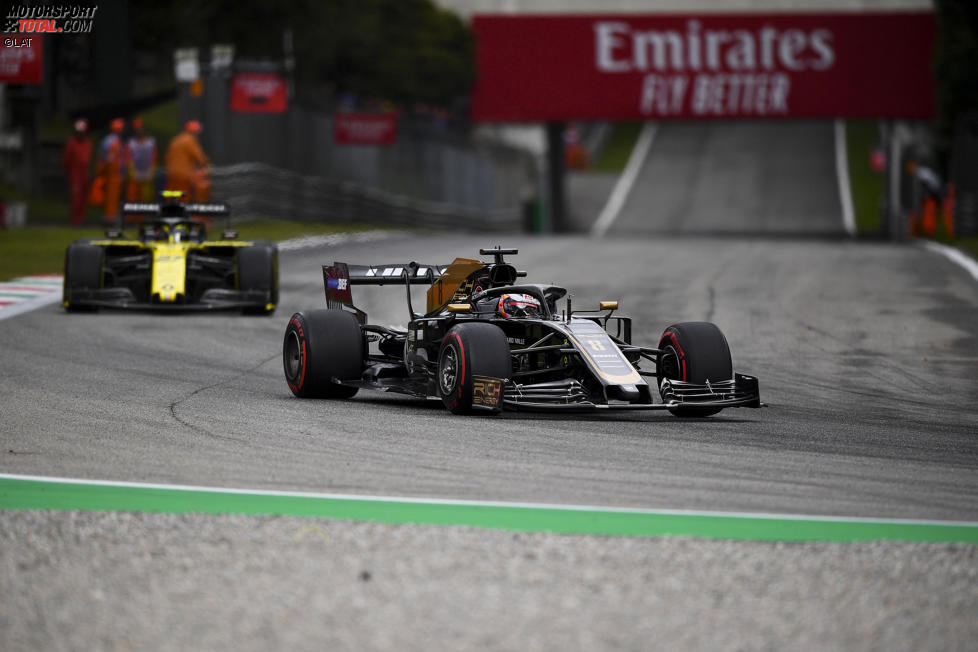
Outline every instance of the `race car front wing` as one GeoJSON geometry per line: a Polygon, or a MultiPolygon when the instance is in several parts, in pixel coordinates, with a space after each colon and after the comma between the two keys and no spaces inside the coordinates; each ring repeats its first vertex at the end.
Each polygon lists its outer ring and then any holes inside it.
{"type": "Polygon", "coordinates": [[[207,289],[198,300],[190,302],[154,302],[138,301],[134,293],[127,287],[117,287],[113,288],[87,289],[72,289],[71,304],[77,307],[153,310],[200,311],[213,310],[225,310],[265,306],[269,299],[268,292],[261,290],[236,290],[220,288],[207,289]]]}
{"type": "Polygon", "coordinates": [[[663,403],[597,402],[589,399],[582,385],[574,380],[522,385],[509,381],[504,388],[503,404],[506,408],[514,410],[673,410],[685,408],[722,408],[743,407],[754,408],[767,407],[760,401],[757,377],[736,373],[732,380],[700,384],[669,380],[663,380],[660,390],[663,399],[663,403]]]}

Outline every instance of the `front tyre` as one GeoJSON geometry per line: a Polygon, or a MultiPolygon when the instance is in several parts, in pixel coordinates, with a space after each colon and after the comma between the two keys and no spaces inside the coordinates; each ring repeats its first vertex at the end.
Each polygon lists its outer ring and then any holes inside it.
{"type": "Polygon", "coordinates": [[[66,251],[63,285],[63,304],[67,311],[74,312],[95,309],[88,306],[80,305],[77,300],[78,291],[85,291],[98,290],[102,285],[102,270],[104,253],[101,247],[90,244],[86,241],[79,241],[69,245],[66,251]]]}
{"type": "Polygon", "coordinates": [[[332,382],[334,378],[341,380],[360,380],[364,364],[364,342],[359,324],[353,314],[340,310],[314,310],[294,314],[287,325],[283,345],[283,363],[287,384],[294,395],[301,398],[349,398],[355,395],[359,389],[332,382]]]}
{"type": "Polygon", "coordinates": [[[490,413],[499,414],[502,404],[502,380],[510,378],[512,371],[509,345],[502,330],[492,324],[472,322],[460,324],[451,329],[442,340],[438,359],[437,380],[439,394],[446,408],[454,414],[470,414],[479,408],[474,401],[476,383],[475,376],[481,376],[500,380],[497,406],[488,408],[490,413]]]}
{"type": "MultiPolygon", "coordinates": [[[[660,390],[664,379],[700,384],[718,381],[728,381],[733,377],[732,362],[726,338],[716,325],[706,322],[687,322],[671,326],[664,331],[659,343],[660,354],[657,365],[657,378],[660,390]]],[[[708,408],[682,407],[669,410],[674,415],[680,417],[706,417],[720,412],[722,408],[708,408]]]]}

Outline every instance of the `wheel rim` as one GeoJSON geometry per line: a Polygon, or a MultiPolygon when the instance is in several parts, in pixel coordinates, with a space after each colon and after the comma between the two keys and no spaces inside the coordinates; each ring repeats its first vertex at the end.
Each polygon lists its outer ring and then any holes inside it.
{"type": "Polygon", "coordinates": [[[300,345],[297,333],[292,331],[286,339],[284,354],[284,360],[287,377],[291,380],[295,380],[298,376],[302,367],[302,349],[300,345]]]}
{"type": "Polygon", "coordinates": [[[671,380],[681,380],[680,368],[678,354],[672,346],[667,346],[663,349],[664,354],[660,356],[659,363],[659,374],[661,378],[667,378],[671,380]]]}
{"type": "Polygon", "coordinates": [[[458,357],[455,348],[449,345],[442,353],[439,369],[439,384],[443,395],[450,395],[456,387],[458,376],[458,357]]]}

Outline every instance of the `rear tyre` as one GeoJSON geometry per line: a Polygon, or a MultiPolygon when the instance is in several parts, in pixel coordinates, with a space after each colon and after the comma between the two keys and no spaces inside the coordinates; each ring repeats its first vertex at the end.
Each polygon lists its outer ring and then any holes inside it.
{"type": "Polygon", "coordinates": [[[76,299],[79,290],[98,290],[102,285],[103,248],[83,242],[70,244],[66,251],[64,279],[63,284],[63,303],[68,312],[95,311],[93,307],[79,304],[76,299]]]}
{"type": "Polygon", "coordinates": [[[334,383],[332,379],[349,380],[360,380],[364,365],[364,341],[359,324],[353,314],[340,310],[314,310],[294,314],[288,323],[283,344],[283,359],[286,381],[293,394],[301,398],[349,398],[357,394],[358,388],[334,383]]]}
{"type": "MultiPolygon", "coordinates": [[[[727,381],[733,377],[731,358],[726,338],[716,325],[706,322],[687,322],[671,326],[665,330],[658,347],[662,352],[659,356],[657,367],[657,377],[660,388],[664,379],[702,384],[708,381],[727,381]]],[[[706,408],[684,407],[669,410],[677,417],[706,417],[720,412],[722,408],[706,408]]]]}
{"type": "Polygon", "coordinates": [[[265,300],[263,304],[243,309],[246,314],[269,315],[273,312],[278,302],[278,252],[276,244],[266,241],[256,241],[253,246],[239,249],[237,253],[238,277],[238,290],[257,290],[264,293],[265,300]]]}
{"type": "MultiPolygon", "coordinates": [[[[446,408],[454,414],[469,414],[477,410],[486,411],[473,406],[474,376],[486,376],[499,379],[509,379],[512,371],[509,345],[502,330],[496,326],[486,323],[466,323],[457,325],[446,334],[442,341],[438,358],[437,382],[440,396],[446,408]]],[[[488,411],[497,415],[501,410],[502,392],[500,387],[499,406],[488,411]]]]}

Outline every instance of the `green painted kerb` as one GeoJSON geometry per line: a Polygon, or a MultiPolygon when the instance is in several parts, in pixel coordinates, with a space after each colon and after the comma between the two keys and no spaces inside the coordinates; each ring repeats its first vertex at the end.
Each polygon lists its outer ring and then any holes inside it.
{"type": "Polygon", "coordinates": [[[186,489],[140,488],[10,479],[0,479],[0,510],[33,509],[158,512],[173,513],[228,513],[284,515],[381,522],[468,526],[519,531],[642,537],[679,536],[727,539],[776,541],[833,541],[900,540],[916,542],[949,542],[978,543],[978,525],[911,523],[872,521],[842,521],[691,514],[668,514],[603,511],[598,509],[560,509],[526,506],[462,505],[316,497],[224,493],[186,489]]]}

